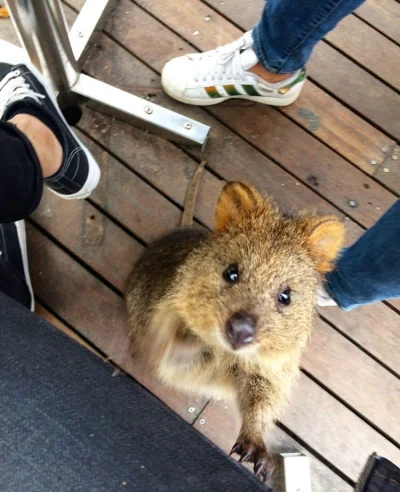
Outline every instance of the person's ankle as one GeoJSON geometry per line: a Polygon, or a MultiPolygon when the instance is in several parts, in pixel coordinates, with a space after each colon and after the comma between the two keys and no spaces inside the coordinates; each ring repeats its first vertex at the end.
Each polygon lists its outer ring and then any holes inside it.
{"type": "Polygon", "coordinates": [[[50,128],[47,126],[37,118],[31,115],[20,113],[11,118],[8,122],[14,124],[28,139],[31,143],[36,153],[41,166],[44,178],[51,176],[57,172],[61,166],[63,155],[63,150],[60,143],[50,128]]]}
{"type": "Polygon", "coordinates": [[[283,81],[291,77],[292,75],[291,73],[285,74],[277,74],[270,72],[263,67],[260,63],[257,63],[256,65],[248,70],[249,71],[255,74],[263,79],[267,82],[272,83],[278,83],[283,81]]]}

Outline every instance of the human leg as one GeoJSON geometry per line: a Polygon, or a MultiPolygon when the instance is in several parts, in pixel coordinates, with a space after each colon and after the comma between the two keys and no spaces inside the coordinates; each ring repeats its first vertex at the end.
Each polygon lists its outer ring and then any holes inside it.
{"type": "MultiPolygon", "coordinates": [[[[75,199],[86,198],[97,185],[100,178],[100,170],[93,157],[72,131],[64,118],[53,93],[44,78],[36,68],[26,63],[13,65],[2,61],[7,55],[2,53],[0,57],[0,116],[2,137],[2,144],[7,148],[12,144],[5,141],[12,133],[14,146],[19,148],[18,159],[12,159],[12,152],[0,157],[0,175],[3,179],[0,185],[8,191],[0,199],[3,205],[3,200],[17,201],[20,195],[26,193],[25,174],[35,173],[36,195],[31,208],[22,214],[12,210],[6,201],[0,212],[0,222],[9,222],[22,219],[32,211],[40,200],[41,188],[40,181],[44,179],[45,184],[56,194],[66,199],[75,199]],[[35,170],[27,168],[34,166],[35,170]],[[36,168],[39,162],[40,168],[36,168]]],[[[30,196],[24,195],[24,200],[29,200],[30,196]]]]}
{"type": "Polygon", "coordinates": [[[268,0],[265,5],[260,22],[253,30],[254,48],[259,63],[269,72],[279,74],[292,73],[303,68],[309,59],[315,45],[343,19],[361,5],[366,0],[268,0]]]}
{"type": "Polygon", "coordinates": [[[172,97],[184,103],[198,105],[211,105],[233,98],[242,98],[269,105],[285,106],[295,101],[300,94],[306,78],[305,65],[316,43],[344,17],[362,4],[364,0],[267,0],[260,22],[256,27],[234,42],[205,53],[185,55],[174,59],[167,63],[162,72],[162,84],[165,91],[172,97]]]}
{"type": "Polygon", "coordinates": [[[331,297],[342,309],[350,310],[360,305],[400,297],[400,199],[380,218],[376,224],[363,234],[356,243],[344,251],[336,266],[335,270],[327,275],[325,287],[327,292],[331,297]]]}

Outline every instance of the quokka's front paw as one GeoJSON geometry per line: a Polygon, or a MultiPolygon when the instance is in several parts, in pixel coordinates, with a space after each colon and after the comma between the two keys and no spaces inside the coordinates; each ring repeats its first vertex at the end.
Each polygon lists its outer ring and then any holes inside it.
{"type": "Polygon", "coordinates": [[[267,480],[274,470],[274,463],[269,455],[264,442],[262,439],[253,439],[243,436],[239,436],[237,441],[233,447],[230,454],[240,454],[239,462],[250,462],[254,463],[254,470],[255,476],[259,478],[263,482],[267,480]]]}

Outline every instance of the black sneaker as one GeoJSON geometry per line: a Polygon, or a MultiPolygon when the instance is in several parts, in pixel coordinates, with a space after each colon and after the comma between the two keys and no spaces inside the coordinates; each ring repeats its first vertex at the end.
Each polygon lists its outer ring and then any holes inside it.
{"type": "Polygon", "coordinates": [[[13,65],[1,62],[7,55],[2,53],[0,57],[0,120],[5,121],[20,113],[30,114],[38,118],[52,130],[61,144],[63,151],[63,160],[59,170],[52,176],[45,178],[45,182],[52,192],[65,199],[85,199],[96,187],[100,178],[100,169],[92,155],[72,131],[59,108],[54,94],[44,77],[34,66],[27,63],[13,65]]]}
{"type": "Polygon", "coordinates": [[[2,289],[5,293],[27,307],[34,312],[34,296],[29,271],[26,239],[25,224],[23,220],[16,223],[0,224],[0,277],[5,284],[2,289]]]}

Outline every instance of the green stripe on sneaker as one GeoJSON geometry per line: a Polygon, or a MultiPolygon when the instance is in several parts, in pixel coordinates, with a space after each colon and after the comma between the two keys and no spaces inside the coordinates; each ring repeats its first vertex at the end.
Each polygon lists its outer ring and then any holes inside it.
{"type": "Polygon", "coordinates": [[[235,85],[224,85],[223,87],[227,94],[231,96],[236,96],[241,94],[237,91],[235,85]]]}
{"type": "Polygon", "coordinates": [[[261,96],[261,94],[257,91],[253,85],[242,85],[242,87],[249,96],[261,96]]]}
{"type": "Polygon", "coordinates": [[[204,88],[206,92],[210,98],[219,98],[223,96],[220,94],[215,86],[210,86],[204,88]]]}
{"type": "Polygon", "coordinates": [[[289,84],[279,89],[278,91],[280,94],[284,94],[286,93],[293,87],[299,83],[305,80],[306,76],[306,71],[307,70],[303,69],[298,77],[293,81],[289,84]]]}

